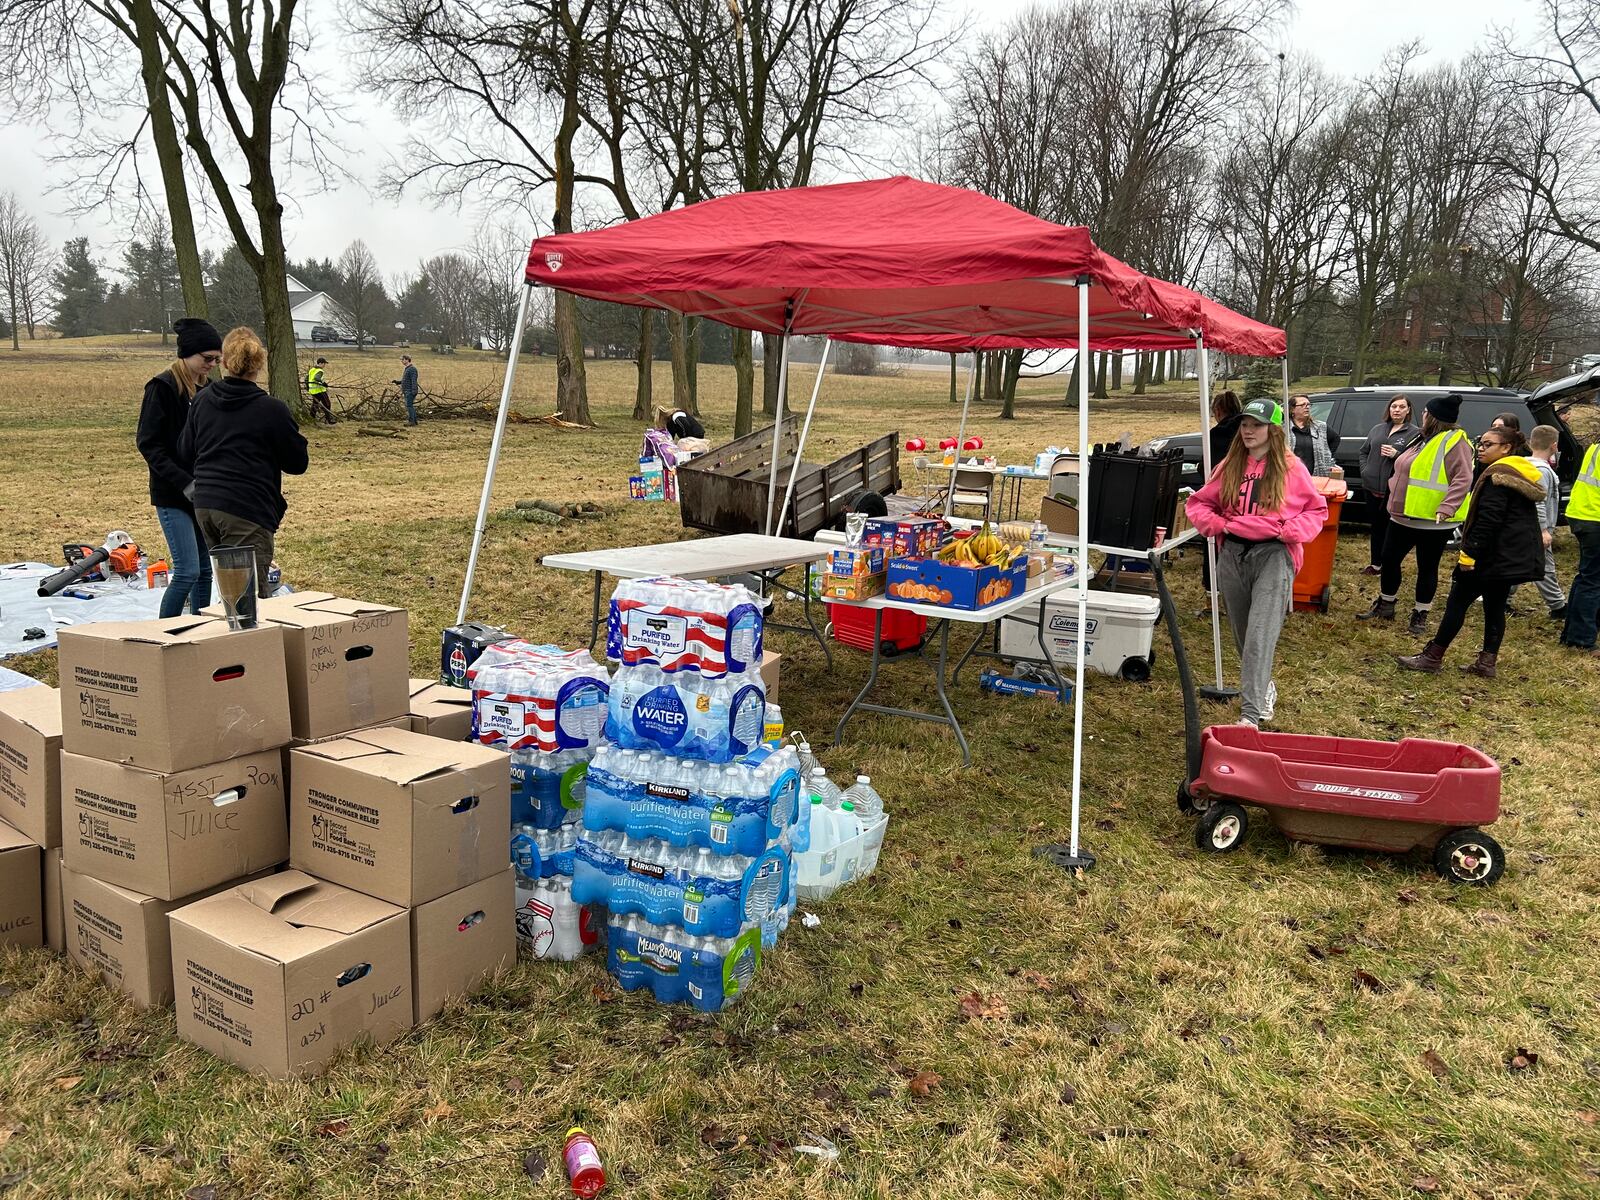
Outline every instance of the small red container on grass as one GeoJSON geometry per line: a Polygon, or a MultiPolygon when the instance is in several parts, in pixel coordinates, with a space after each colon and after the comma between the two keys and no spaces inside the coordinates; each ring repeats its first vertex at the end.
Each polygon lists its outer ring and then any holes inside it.
{"type": "Polygon", "coordinates": [[[1412,738],[1399,743],[1263,731],[1248,725],[1216,725],[1203,730],[1201,774],[1179,788],[1179,808],[1199,814],[1195,837],[1201,850],[1227,853],[1242,843],[1248,824],[1243,804],[1264,808],[1272,823],[1291,840],[1401,853],[1420,848],[1432,851],[1434,868],[1449,881],[1480,886],[1491,884],[1504,872],[1504,854],[1498,843],[1478,827],[1498,820],[1502,772],[1495,761],[1477,749],[1462,744],[1412,738]]]}
{"type": "Polygon", "coordinates": [[[597,1148],[592,1138],[580,1127],[572,1127],[568,1132],[564,1149],[564,1159],[572,1192],[577,1196],[586,1200],[599,1194],[607,1181],[597,1148]]]}

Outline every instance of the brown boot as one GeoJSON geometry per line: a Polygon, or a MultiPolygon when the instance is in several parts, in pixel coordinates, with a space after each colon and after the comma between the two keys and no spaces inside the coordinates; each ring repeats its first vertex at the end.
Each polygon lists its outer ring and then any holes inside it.
{"type": "Polygon", "coordinates": [[[1497,677],[1497,653],[1481,652],[1475,662],[1462,668],[1465,673],[1491,679],[1497,677]]]}
{"type": "Polygon", "coordinates": [[[1421,653],[1415,655],[1398,657],[1396,661],[1401,669],[1430,673],[1440,673],[1446,648],[1430,641],[1421,653]]]}
{"type": "Polygon", "coordinates": [[[1357,620],[1366,620],[1375,618],[1385,620],[1394,620],[1396,613],[1396,602],[1392,600],[1385,600],[1381,598],[1376,599],[1368,610],[1357,615],[1357,620]]]}
{"type": "Polygon", "coordinates": [[[1408,632],[1413,636],[1422,637],[1428,633],[1429,611],[1422,609],[1414,609],[1408,623],[1408,632]]]}

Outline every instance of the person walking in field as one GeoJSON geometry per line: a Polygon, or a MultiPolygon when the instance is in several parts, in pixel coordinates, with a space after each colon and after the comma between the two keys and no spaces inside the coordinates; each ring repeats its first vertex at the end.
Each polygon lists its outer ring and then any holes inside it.
{"type": "Polygon", "coordinates": [[[188,492],[201,531],[211,546],[246,546],[255,551],[259,596],[269,596],[268,567],[274,558],[275,536],[287,508],[282,491],[282,474],[303,475],[308,467],[308,446],[287,405],[261,388],[257,382],[266,364],[266,349],[251,328],[238,327],[221,341],[223,379],[202,389],[195,398],[178,445],[178,458],[194,476],[188,492]]]}
{"type": "Polygon", "coordinates": [[[1497,655],[1503,640],[1510,592],[1519,583],[1539,581],[1544,571],[1544,550],[1539,509],[1546,495],[1539,468],[1524,455],[1528,447],[1521,434],[1508,426],[1493,426],[1477,441],[1477,458],[1483,468],[1469,496],[1457,564],[1439,628],[1421,653],[1396,659],[1401,669],[1434,673],[1440,672],[1445,653],[1459,632],[1474,601],[1483,599],[1484,633],[1480,655],[1462,670],[1487,679],[1497,676],[1497,655]]]}
{"type": "Polygon", "coordinates": [[[168,368],[147,382],[138,419],[136,443],[149,468],[149,494],[169,550],[170,576],[158,613],[161,618],[181,615],[187,601],[191,613],[198,614],[210,600],[212,576],[209,552],[187,493],[193,482],[192,472],[178,461],[178,445],[195,393],[205,385],[210,370],[222,360],[222,339],[213,326],[202,318],[182,317],[173,325],[177,338],[177,357],[168,368]]]}
{"type": "Polygon", "coordinates": [[[327,358],[319,356],[312,367],[307,370],[306,383],[313,421],[322,418],[330,426],[335,423],[331,410],[325,373],[327,358]]]}
{"type": "Polygon", "coordinates": [[[1206,484],[1187,501],[1186,512],[1192,524],[1204,537],[1220,539],[1216,576],[1241,660],[1242,723],[1257,726],[1273,719],[1277,691],[1271,677],[1277,642],[1292,599],[1293,579],[1303,560],[1303,546],[1321,533],[1328,508],[1304,464],[1288,448],[1280,405],[1260,398],[1245,405],[1233,444],[1206,484]]]}
{"type": "Polygon", "coordinates": [[[418,371],[410,355],[402,355],[401,360],[403,367],[401,378],[391,382],[400,387],[402,397],[407,413],[407,425],[417,426],[416,398],[418,393],[418,371]]]}

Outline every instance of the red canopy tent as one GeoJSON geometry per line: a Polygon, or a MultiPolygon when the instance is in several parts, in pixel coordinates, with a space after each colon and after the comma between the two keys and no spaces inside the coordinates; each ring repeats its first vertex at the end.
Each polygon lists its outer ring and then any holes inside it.
{"type": "MultiPolygon", "coordinates": [[[[532,286],[543,285],[600,300],[670,310],[754,331],[957,352],[1023,348],[1095,350],[1201,349],[1202,431],[1209,401],[1204,352],[1209,346],[1243,355],[1284,355],[1285,335],[1174,284],[1145,276],[1097,247],[1086,228],[1056,225],[976,192],[898,177],[863,182],[730,195],[600,230],[542,237],[533,245],[458,618],[465,619],[532,286]]],[[[1084,665],[1080,640],[1076,674],[1071,853],[1077,856],[1084,665]]],[[[1088,371],[1079,371],[1079,446],[1088,446],[1088,371]]],[[[826,346],[795,459],[799,463],[827,360],[826,346]]],[[[776,423],[783,421],[789,342],[785,338],[776,423]]],[[[1080,510],[1079,562],[1088,562],[1088,513],[1080,510]]],[[[771,531],[777,467],[775,454],[769,489],[767,528],[771,531]]],[[[1080,629],[1087,597],[1085,570],[1078,591],[1080,629]]]]}

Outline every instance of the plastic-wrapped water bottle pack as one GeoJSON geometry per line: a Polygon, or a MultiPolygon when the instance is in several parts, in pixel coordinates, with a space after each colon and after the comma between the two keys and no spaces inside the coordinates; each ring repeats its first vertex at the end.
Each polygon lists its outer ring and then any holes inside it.
{"type": "Polygon", "coordinates": [[[474,694],[472,736],[479,743],[515,750],[541,750],[548,753],[597,747],[603,734],[609,678],[604,667],[595,661],[587,650],[563,651],[558,647],[509,640],[486,648],[467,673],[474,694]]]}
{"type": "Polygon", "coordinates": [[[653,664],[668,672],[693,671],[708,678],[760,669],[763,629],[759,599],[746,588],[668,577],[620,582],[613,593],[608,620],[607,657],[627,667],[653,664]]]}
{"type": "Polygon", "coordinates": [[[687,671],[668,672],[655,665],[621,666],[611,682],[605,729],[606,739],[624,749],[653,750],[679,757],[722,764],[744,756],[761,744],[766,706],[764,685],[758,669],[711,678],[687,671]]]}
{"type": "Polygon", "coordinates": [[[751,987],[762,953],[761,930],[754,926],[733,937],[724,938],[695,936],[678,928],[650,924],[638,915],[613,915],[607,923],[607,968],[626,992],[648,987],[658,1001],[686,1003],[702,1011],[718,1012],[751,987]]]}

